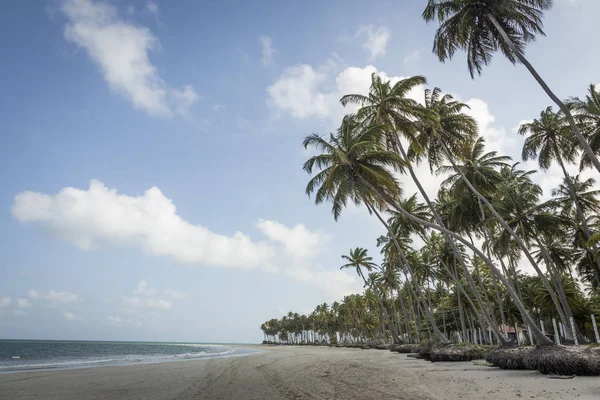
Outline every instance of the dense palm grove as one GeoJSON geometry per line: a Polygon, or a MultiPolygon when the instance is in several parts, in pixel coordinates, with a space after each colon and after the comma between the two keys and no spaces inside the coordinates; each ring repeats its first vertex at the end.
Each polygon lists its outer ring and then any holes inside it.
{"type": "Polygon", "coordinates": [[[527,340],[540,347],[553,348],[554,318],[563,340],[584,342],[595,339],[590,314],[600,315],[600,218],[600,191],[594,189],[594,180],[568,174],[567,165],[577,164],[582,172],[592,167],[600,171],[600,95],[592,84],[584,98],[558,99],[524,56],[525,45],[542,32],[541,17],[553,2],[540,0],[430,0],[422,16],[428,21],[437,20],[441,23],[434,40],[434,51],[443,62],[460,49],[466,50],[470,75],[479,74],[497,50],[511,61],[525,66],[558,107],[544,109],[536,120],[523,124],[518,132],[525,137],[522,160],[536,160],[542,172],[556,163],[563,171],[563,183],[547,194],[531,179],[540,172],[523,170],[517,160],[487,149],[475,120],[466,113],[468,106],[437,88],[425,89],[422,103],[408,97],[408,93],[428,85],[421,75],[390,83],[374,73],[368,95],[349,94],[341,98],[341,105],[358,107],[356,112],[345,116],[336,133],[322,136],[314,134],[304,139],[304,146],[319,153],[304,163],[304,170],[312,176],[305,191],[318,203],[331,202],[334,219],[338,219],[349,202],[362,206],[381,223],[387,234],[375,239],[384,261],[379,265],[360,247],[343,256],[343,268],[353,268],[364,283],[365,293],[347,296],[336,303],[319,305],[311,315],[289,314],[262,324],[265,340],[291,343],[380,342],[432,342],[439,346],[452,342],[494,343],[506,348],[512,345],[515,324],[527,331],[527,340]],[[429,196],[415,172],[415,166],[426,162],[432,173],[446,177],[435,198],[429,196]],[[419,193],[403,193],[404,181],[413,181],[419,193]],[[536,274],[524,274],[524,265],[536,274]]]}

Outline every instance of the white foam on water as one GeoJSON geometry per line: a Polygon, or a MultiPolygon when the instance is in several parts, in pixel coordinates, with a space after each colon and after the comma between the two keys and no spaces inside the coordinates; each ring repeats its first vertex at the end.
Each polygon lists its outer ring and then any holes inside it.
{"type": "Polygon", "coordinates": [[[189,352],[178,354],[126,355],[120,355],[109,358],[96,358],[61,360],[48,360],[48,362],[41,362],[21,363],[19,356],[13,356],[14,363],[10,362],[4,365],[0,365],[0,373],[53,369],[69,369],[116,365],[154,364],[152,363],[170,362],[208,358],[214,358],[237,355],[241,356],[253,353],[255,351],[247,351],[248,349],[239,349],[214,345],[196,345],[196,346],[181,344],[181,346],[196,347],[223,347],[223,351],[211,351],[189,352]]]}

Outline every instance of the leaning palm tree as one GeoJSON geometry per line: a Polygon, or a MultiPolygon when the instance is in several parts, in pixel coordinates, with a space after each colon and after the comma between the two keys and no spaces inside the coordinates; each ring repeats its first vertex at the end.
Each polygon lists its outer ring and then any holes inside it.
{"type": "Polygon", "coordinates": [[[576,196],[574,184],[569,173],[566,171],[565,161],[572,163],[575,159],[574,154],[569,152],[572,142],[566,131],[566,127],[561,116],[553,112],[551,106],[540,113],[540,118],[521,125],[518,132],[522,135],[528,135],[523,146],[522,156],[523,160],[533,159],[537,157],[539,165],[542,170],[548,170],[555,159],[557,161],[561,169],[579,220],[582,225],[584,233],[588,241],[591,235],[583,210],[576,196]]]}
{"type": "MultiPolygon", "coordinates": [[[[451,96],[445,96],[440,100],[441,90],[436,88],[433,92],[425,91],[425,107],[407,97],[409,91],[426,82],[424,77],[417,76],[401,80],[392,86],[390,80],[386,81],[376,74],[372,74],[369,95],[354,94],[344,95],[340,101],[343,105],[354,104],[361,106],[357,114],[366,124],[386,124],[385,133],[382,137],[382,144],[387,148],[397,153],[401,158],[412,179],[433,215],[436,222],[439,226],[444,227],[442,219],[435,209],[433,204],[418,178],[400,139],[400,134],[410,141],[413,152],[420,154],[423,149],[419,144],[428,144],[417,139],[427,137],[429,144],[433,142],[439,156],[449,155],[450,149],[457,149],[467,139],[477,132],[476,122],[472,118],[460,113],[465,104],[453,102],[451,96]],[[440,131],[444,132],[445,137],[433,134],[440,131]],[[427,134],[418,134],[427,128],[427,134]],[[437,107],[438,103],[445,107],[437,107]],[[443,113],[440,109],[448,112],[443,113]]],[[[467,270],[467,265],[464,259],[458,255],[458,261],[463,269],[467,270]]],[[[460,254],[457,250],[456,244],[452,238],[448,239],[456,254],[460,254]]]]}
{"type": "MultiPolygon", "coordinates": [[[[388,168],[399,169],[405,165],[396,153],[386,150],[380,146],[383,133],[386,129],[385,125],[365,124],[352,116],[345,116],[337,135],[330,134],[328,141],[315,134],[305,137],[304,147],[313,146],[324,153],[310,158],[303,167],[306,172],[311,173],[315,167],[321,169],[307,184],[306,193],[310,195],[315,192],[315,203],[319,204],[325,201],[331,201],[334,220],[338,219],[343,209],[350,201],[356,204],[364,203],[370,213],[374,213],[386,228],[404,264],[410,269],[410,265],[403,254],[402,249],[390,227],[377,210],[386,199],[398,199],[401,193],[399,183],[388,168]]],[[[428,316],[440,341],[447,342],[447,340],[437,328],[432,314],[429,309],[428,316]]],[[[402,212],[407,216],[413,216],[397,206],[397,211],[402,212]]]]}
{"type": "MultiPolygon", "coordinates": [[[[576,97],[569,99],[567,105],[575,114],[575,118],[580,125],[583,134],[586,138],[595,154],[600,154],[600,91],[599,93],[600,86],[591,84],[588,89],[588,93],[583,101],[576,97]]],[[[580,170],[591,166],[592,162],[586,151],[582,155],[580,163],[580,170]]]]}
{"type": "MultiPolygon", "coordinates": [[[[400,191],[398,182],[389,168],[401,168],[405,162],[395,153],[381,147],[381,133],[386,128],[379,125],[368,125],[358,122],[351,116],[345,116],[337,135],[330,134],[328,141],[315,134],[305,137],[304,147],[313,146],[324,153],[312,157],[304,163],[304,170],[309,174],[316,168],[320,169],[307,185],[306,191],[308,195],[315,193],[315,203],[319,204],[325,201],[333,202],[332,210],[336,221],[348,202],[352,201],[356,204],[365,203],[371,211],[376,212],[378,206],[387,205],[407,218],[428,228],[437,230],[453,240],[461,242],[489,265],[492,272],[506,288],[527,324],[531,326],[532,333],[539,345],[552,345],[551,341],[538,329],[536,324],[524,307],[513,287],[485,254],[473,244],[459,235],[435,223],[421,219],[409,213],[400,206],[397,201],[400,191]]],[[[376,213],[379,219],[386,228],[395,244],[403,263],[410,269],[410,264],[404,256],[388,224],[376,213]]],[[[444,343],[448,342],[435,323],[431,310],[425,307],[427,316],[430,321],[436,336],[444,343]]],[[[423,296],[419,293],[422,301],[423,296]]]]}
{"type": "Polygon", "coordinates": [[[434,38],[433,51],[442,62],[452,58],[458,49],[467,50],[467,61],[469,72],[473,78],[476,73],[481,74],[483,67],[491,62],[494,52],[500,50],[513,65],[518,61],[526,67],[547,94],[565,115],[573,133],[593,165],[600,173],[600,162],[586,139],[582,134],[567,106],[555,95],[524,55],[526,44],[535,40],[537,34],[544,35],[542,19],[544,11],[551,8],[553,0],[429,0],[422,17],[428,22],[437,19],[441,23],[434,38]]]}
{"type": "Polygon", "coordinates": [[[364,268],[369,272],[378,267],[373,261],[372,257],[368,256],[367,249],[361,248],[355,248],[354,250],[350,250],[349,255],[341,255],[342,258],[349,262],[340,267],[340,269],[351,268],[355,268],[357,275],[361,277],[364,283],[365,287],[371,287],[372,291],[376,298],[380,306],[382,312],[387,323],[395,343],[399,343],[400,341],[394,324],[390,317],[388,312],[377,290],[365,277],[361,269],[364,268]]]}

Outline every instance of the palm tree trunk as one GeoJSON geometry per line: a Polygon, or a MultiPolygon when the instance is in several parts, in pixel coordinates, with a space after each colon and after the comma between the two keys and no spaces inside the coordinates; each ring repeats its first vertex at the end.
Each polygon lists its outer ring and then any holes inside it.
{"type": "MultiPolygon", "coordinates": [[[[397,240],[395,235],[389,226],[377,211],[374,206],[371,205],[369,201],[365,199],[364,201],[368,209],[370,208],[387,230],[391,238],[402,261],[406,266],[409,270],[412,278],[415,279],[414,271],[408,261],[405,257],[400,245],[397,240]]],[[[440,343],[448,343],[447,338],[442,334],[437,325],[431,311],[424,302],[425,301],[419,285],[415,285],[418,294],[424,304],[425,311],[434,331],[435,335],[440,338],[443,338],[440,343]]]]}
{"type": "MultiPolygon", "coordinates": [[[[456,286],[464,295],[478,321],[481,326],[485,326],[484,322],[487,322],[494,335],[499,343],[504,347],[508,347],[512,346],[511,342],[508,339],[498,328],[498,324],[485,308],[477,309],[477,308],[456,275],[450,273],[451,277],[454,281],[456,286]]],[[[451,269],[448,266],[445,267],[449,270],[451,269]]],[[[441,259],[440,262],[445,263],[441,259]]],[[[460,305],[460,298],[459,303],[460,305]]]]}
{"type": "MultiPolygon", "coordinates": [[[[557,160],[561,168],[565,178],[570,195],[576,209],[577,216],[581,222],[583,231],[586,237],[586,240],[589,240],[592,236],[586,219],[576,194],[572,179],[571,178],[567,171],[561,156],[559,150],[557,143],[553,141],[554,150],[557,156],[557,160]]],[[[600,274],[600,258],[597,257],[595,258],[597,273],[600,274]]],[[[598,250],[597,246],[594,245],[593,247],[594,254],[597,254],[598,250]]]]}
{"type": "Polygon", "coordinates": [[[459,241],[472,250],[488,264],[492,272],[497,276],[501,283],[505,286],[517,308],[518,308],[527,324],[531,326],[532,334],[535,338],[538,345],[554,345],[554,343],[545,336],[537,326],[537,325],[525,308],[521,300],[517,295],[514,289],[506,279],[487,257],[478,249],[463,238],[455,233],[441,226],[419,218],[409,213],[398,205],[396,201],[388,194],[383,192],[374,186],[368,181],[360,177],[362,183],[380,198],[382,199],[397,211],[408,219],[414,222],[422,225],[427,228],[436,230],[454,239],[459,241]]]}
{"type": "Polygon", "coordinates": [[[565,115],[572,131],[572,132],[577,138],[586,154],[587,154],[596,169],[600,172],[600,163],[585,137],[581,133],[569,109],[553,92],[521,52],[516,47],[512,41],[493,15],[488,13],[487,16],[498,31],[505,42],[513,53],[528,70],[547,94],[555,103],[565,115]]]}
{"type": "Polygon", "coordinates": [[[546,289],[549,293],[552,299],[561,319],[565,320],[565,314],[556,295],[549,284],[545,276],[522,240],[495,209],[489,201],[475,188],[457,165],[444,142],[438,139],[438,141],[444,150],[446,156],[451,163],[454,169],[460,176],[463,181],[476,196],[479,200],[485,204],[495,218],[500,224],[513,238],[519,246],[528,260],[540,277],[546,289]]]}
{"type": "MultiPolygon", "coordinates": [[[[396,332],[395,328],[392,323],[386,308],[376,288],[371,286],[371,288],[379,304],[385,319],[390,329],[394,343],[399,343],[399,339],[396,332]]],[[[370,286],[364,275],[359,268],[360,275],[364,282],[366,287],[370,286]]]]}
{"type": "Polygon", "coordinates": [[[462,332],[462,340],[466,342],[467,331],[465,321],[464,310],[461,302],[461,298],[460,291],[457,292],[458,300],[459,315],[462,332]]]}
{"type": "MultiPolygon", "coordinates": [[[[429,197],[423,188],[414,171],[400,140],[394,134],[395,145],[401,156],[407,162],[407,168],[411,177],[432,213],[438,225],[445,229],[443,222],[437,211],[433,205],[429,197]]],[[[482,310],[485,310],[485,304],[481,298],[480,294],[468,270],[468,268],[453,239],[447,235],[445,235],[446,239],[450,245],[462,268],[468,283],[475,295],[478,303],[482,310]]],[[[492,322],[491,319],[486,311],[484,314],[491,326],[492,322]]],[[[507,345],[509,343],[504,340],[507,345]]]]}
{"type": "Polygon", "coordinates": [[[445,284],[441,283],[441,299],[440,299],[442,310],[442,315],[443,325],[444,335],[447,337],[446,315],[444,296],[444,285],[445,284]]]}

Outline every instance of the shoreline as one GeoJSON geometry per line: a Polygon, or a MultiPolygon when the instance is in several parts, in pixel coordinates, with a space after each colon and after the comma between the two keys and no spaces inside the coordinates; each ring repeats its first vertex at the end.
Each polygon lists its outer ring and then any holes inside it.
{"type": "MultiPolygon", "coordinates": [[[[232,345],[210,344],[197,344],[203,347],[215,346],[233,350],[231,352],[210,354],[211,353],[200,353],[197,355],[165,355],[154,358],[127,360],[129,359],[105,359],[81,361],[73,360],[69,363],[49,363],[27,364],[22,367],[17,365],[13,367],[15,369],[4,369],[0,368],[0,376],[5,375],[40,372],[61,371],[67,371],[115,367],[120,367],[174,363],[215,359],[220,358],[243,357],[249,355],[260,353],[261,349],[253,345],[232,345]]],[[[133,354],[129,356],[137,357],[133,354]]]]}
{"type": "Polygon", "coordinates": [[[535,371],[506,371],[465,362],[447,362],[435,363],[409,358],[404,355],[385,351],[304,346],[272,346],[255,345],[246,347],[265,350],[248,356],[189,360],[185,362],[116,366],[93,368],[28,372],[0,375],[0,394],[12,400],[39,398],[54,400],[77,400],[83,398],[94,400],[115,399],[146,399],[150,400],[177,399],[375,399],[389,398],[410,400],[527,398],[550,399],[574,398],[588,400],[600,398],[600,380],[593,377],[578,377],[568,380],[551,379],[535,371]]]}

